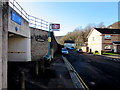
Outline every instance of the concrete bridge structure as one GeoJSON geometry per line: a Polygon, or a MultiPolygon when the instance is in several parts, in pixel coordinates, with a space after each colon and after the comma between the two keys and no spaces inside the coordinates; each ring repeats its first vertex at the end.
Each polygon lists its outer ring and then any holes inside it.
{"type": "MultiPolygon", "coordinates": [[[[10,61],[15,61],[13,62],[19,61],[17,62],[23,61],[21,62],[25,61],[38,60],[44,56],[47,52],[47,43],[48,43],[47,39],[48,35],[47,36],[48,31],[47,31],[49,24],[49,22],[43,20],[35,17],[31,16],[25,12],[25,10],[14,0],[11,3],[11,0],[10,1],[4,2],[0,1],[0,89],[5,88],[7,88],[7,62],[10,61]]],[[[55,33],[51,32],[52,41],[51,44],[51,53],[52,57],[53,57],[59,46],[54,36],[54,34],[55,33]]]]}
{"type": "Polygon", "coordinates": [[[29,25],[29,22],[22,17],[14,10],[10,7],[9,6],[8,15],[8,61],[31,61],[31,42],[30,37],[31,37],[29,25]],[[16,20],[17,19],[19,20],[16,20]]]}

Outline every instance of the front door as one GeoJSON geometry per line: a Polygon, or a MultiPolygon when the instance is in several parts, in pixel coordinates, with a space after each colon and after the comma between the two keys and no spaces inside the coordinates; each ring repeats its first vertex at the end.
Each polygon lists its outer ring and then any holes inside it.
{"type": "Polygon", "coordinates": [[[117,51],[117,45],[114,45],[113,47],[115,54],[117,51]]]}

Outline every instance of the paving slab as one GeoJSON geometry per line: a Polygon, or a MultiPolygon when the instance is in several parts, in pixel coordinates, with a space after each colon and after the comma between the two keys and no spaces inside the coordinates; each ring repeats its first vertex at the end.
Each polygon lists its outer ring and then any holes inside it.
{"type": "Polygon", "coordinates": [[[25,82],[25,90],[30,90],[32,88],[36,90],[42,89],[55,88],[57,89],[62,88],[75,88],[75,87],[72,81],[68,70],[64,62],[63,61],[61,56],[57,57],[53,59],[51,64],[50,67],[42,69],[44,68],[40,67],[44,65],[41,65],[41,63],[39,63],[39,75],[36,75],[35,72],[35,68],[36,62],[8,62],[9,65],[8,66],[9,69],[7,70],[9,71],[8,78],[8,90],[14,87],[15,88],[17,88],[17,90],[20,90],[20,78],[19,80],[20,72],[22,71],[26,74],[24,76],[25,82]]]}

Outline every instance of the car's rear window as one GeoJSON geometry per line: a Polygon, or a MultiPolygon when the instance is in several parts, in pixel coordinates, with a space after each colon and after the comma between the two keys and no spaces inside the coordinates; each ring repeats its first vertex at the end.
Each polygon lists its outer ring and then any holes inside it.
{"type": "Polygon", "coordinates": [[[68,51],[66,49],[62,49],[62,51],[68,51]]]}

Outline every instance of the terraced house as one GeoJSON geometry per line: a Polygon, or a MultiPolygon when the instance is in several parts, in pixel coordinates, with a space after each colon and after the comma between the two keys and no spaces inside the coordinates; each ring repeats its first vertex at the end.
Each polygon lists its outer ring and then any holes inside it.
{"type": "Polygon", "coordinates": [[[87,37],[88,39],[88,43],[89,51],[91,48],[92,52],[98,51],[99,52],[104,51],[102,52],[112,51],[116,53],[120,53],[120,29],[116,29],[104,28],[93,28],[90,32],[87,37]]]}

